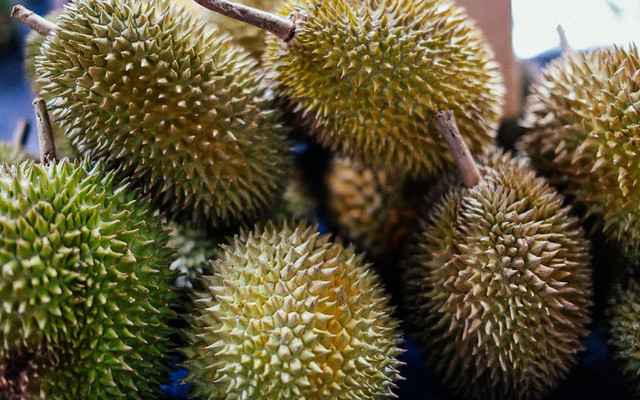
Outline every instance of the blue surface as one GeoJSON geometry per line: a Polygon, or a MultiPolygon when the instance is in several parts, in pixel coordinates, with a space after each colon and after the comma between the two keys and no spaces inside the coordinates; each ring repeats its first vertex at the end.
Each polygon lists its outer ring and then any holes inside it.
{"type": "MultiPolygon", "coordinates": [[[[547,398],[553,400],[571,400],[626,399],[630,396],[624,392],[626,386],[609,359],[605,339],[605,331],[602,312],[598,311],[591,335],[586,340],[587,350],[579,356],[579,365],[573,368],[569,377],[547,398]]],[[[17,29],[21,38],[11,50],[0,55],[0,140],[10,140],[11,134],[16,123],[20,118],[28,118],[32,123],[32,130],[27,147],[32,153],[37,153],[37,140],[33,126],[34,118],[31,102],[33,98],[23,74],[21,43],[28,30],[21,26],[17,29]]],[[[406,364],[401,368],[401,373],[406,379],[400,382],[397,394],[401,400],[443,400],[452,399],[447,390],[439,385],[437,378],[430,373],[421,360],[415,344],[410,340],[403,346],[407,350],[401,357],[406,364]]],[[[179,382],[186,374],[186,370],[175,370],[170,375],[172,384],[163,386],[168,399],[176,399],[185,398],[188,385],[183,385],[179,382]]],[[[41,2],[23,2],[40,13],[47,11],[41,2]]],[[[327,230],[323,224],[322,229],[327,230]]]]}

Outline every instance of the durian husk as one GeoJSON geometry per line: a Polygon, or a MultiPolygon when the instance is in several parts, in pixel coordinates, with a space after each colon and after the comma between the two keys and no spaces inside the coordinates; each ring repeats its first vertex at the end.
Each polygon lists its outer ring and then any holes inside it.
{"type": "Polygon", "coordinates": [[[35,161],[36,159],[34,156],[26,152],[24,148],[9,142],[0,142],[0,167],[4,162],[8,165],[18,165],[26,161],[35,161]]]}
{"type": "Polygon", "coordinates": [[[627,49],[619,48],[594,50],[587,53],[574,53],[551,62],[538,82],[532,86],[530,95],[526,101],[523,123],[529,130],[517,146],[532,158],[536,168],[569,196],[586,207],[586,216],[595,215],[599,221],[598,227],[613,241],[618,243],[625,251],[633,255],[640,249],[640,198],[637,194],[640,175],[640,165],[637,154],[640,149],[640,75],[636,73],[640,67],[640,55],[635,45],[627,49]]]}
{"type": "Polygon", "coordinates": [[[104,162],[139,190],[140,198],[149,202],[171,220],[194,227],[231,225],[239,220],[251,220],[273,205],[284,189],[292,157],[285,129],[279,122],[280,112],[272,107],[270,94],[262,84],[262,76],[246,52],[230,44],[228,37],[182,9],[165,1],[141,2],[135,0],[107,1],[77,0],[65,7],[64,12],[57,20],[58,28],[44,41],[42,55],[37,57],[36,66],[41,92],[56,119],[80,151],[104,162]]]}
{"type": "Polygon", "coordinates": [[[577,220],[563,204],[563,197],[536,175],[526,159],[499,152],[484,159],[480,171],[483,179],[475,187],[465,188],[450,182],[453,186],[432,208],[428,216],[421,221],[408,253],[404,276],[406,304],[413,332],[428,362],[448,386],[464,399],[540,399],[560,382],[576,362],[576,354],[585,347],[579,340],[587,334],[592,292],[589,245],[577,220]]]}
{"type": "Polygon", "coordinates": [[[640,286],[635,279],[629,279],[628,283],[624,289],[619,289],[615,303],[609,311],[609,336],[608,343],[612,350],[612,355],[617,364],[618,368],[624,373],[630,386],[630,391],[636,398],[640,398],[640,286]]]}
{"type": "Polygon", "coordinates": [[[315,227],[304,223],[290,225],[285,222],[257,227],[251,232],[243,230],[219,252],[219,256],[213,263],[214,275],[206,277],[207,290],[195,293],[195,308],[188,333],[191,344],[185,351],[189,373],[186,380],[194,385],[193,395],[206,399],[258,398],[263,400],[301,398],[308,399],[368,399],[390,397],[398,377],[400,336],[397,321],[391,317],[392,309],[376,275],[354,250],[329,241],[329,236],[317,234],[315,227]]]}
{"type": "Polygon", "coordinates": [[[503,84],[492,50],[479,30],[462,9],[449,0],[416,1],[402,0],[373,1],[337,0],[288,0],[279,11],[281,16],[293,19],[296,24],[295,37],[284,45],[275,35],[268,36],[264,64],[279,96],[283,96],[316,139],[326,147],[358,160],[368,167],[391,170],[406,177],[423,177],[441,172],[453,165],[452,158],[436,126],[434,114],[442,108],[454,111],[462,135],[473,154],[488,151],[494,141],[502,110],[503,84]]]}

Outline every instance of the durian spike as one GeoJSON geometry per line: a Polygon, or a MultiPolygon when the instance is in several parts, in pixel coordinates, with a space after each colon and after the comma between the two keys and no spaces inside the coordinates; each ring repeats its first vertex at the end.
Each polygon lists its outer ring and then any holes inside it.
{"type": "Polygon", "coordinates": [[[12,140],[15,146],[22,148],[26,145],[26,142],[28,137],[30,126],[26,119],[22,118],[17,123],[14,129],[12,140]]]}
{"type": "Polygon", "coordinates": [[[255,8],[225,0],[193,0],[197,3],[210,10],[234,19],[250,24],[259,28],[264,29],[274,34],[285,42],[289,41],[295,36],[295,23],[291,20],[274,15],[255,8]]]}
{"type": "Polygon", "coordinates": [[[41,164],[48,165],[53,162],[57,161],[56,151],[51,124],[45,101],[41,98],[36,98],[33,102],[33,104],[36,116],[36,123],[38,135],[40,158],[41,164]]]}
{"type": "Polygon", "coordinates": [[[454,159],[465,186],[470,188],[479,183],[482,178],[480,174],[469,150],[460,133],[456,123],[453,117],[453,112],[449,110],[442,110],[437,113],[435,117],[441,134],[445,139],[454,159]]]}
{"type": "Polygon", "coordinates": [[[564,30],[561,24],[560,26],[560,23],[557,27],[560,43],[561,51],[564,57],[574,52],[568,41],[564,30]]]}
{"type": "Polygon", "coordinates": [[[12,8],[11,17],[28,26],[32,29],[45,36],[49,35],[52,31],[56,29],[56,25],[21,5],[17,5],[12,8]]]}

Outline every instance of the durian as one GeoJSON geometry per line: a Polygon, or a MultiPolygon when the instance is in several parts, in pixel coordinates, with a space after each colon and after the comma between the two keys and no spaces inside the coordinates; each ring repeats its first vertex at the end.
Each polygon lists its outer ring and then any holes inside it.
{"type": "Polygon", "coordinates": [[[251,232],[243,231],[228,244],[213,263],[214,275],[206,277],[207,291],[197,293],[196,308],[189,333],[192,343],[186,350],[188,374],[187,380],[195,385],[193,394],[205,399],[371,399],[391,396],[395,381],[398,377],[400,336],[398,330],[398,322],[391,317],[392,310],[375,274],[352,249],[329,241],[328,235],[319,235],[315,228],[304,223],[292,226],[286,223],[278,227],[268,224],[251,232]]]}
{"type": "Polygon", "coordinates": [[[462,132],[473,153],[487,150],[493,142],[500,117],[504,87],[492,51],[478,29],[461,8],[448,0],[413,1],[409,0],[368,0],[360,2],[352,0],[288,0],[283,5],[278,15],[257,19],[258,13],[238,12],[233,3],[223,0],[195,0],[206,7],[236,18],[251,15],[255,23],[269,29],[277,35],[270,35],[263,61],[278,94],[288,99],[294,110],[309,119],[310,129],[322,144],[361,161],[367,167],[392,169],[402,175],[417,177],[438,172],[451,165],[451,157],[440,139],[432,116],[439,108],[445,106],[456,112],[462,132]]]}
{"type": "Polygon", "coordinates": [[[168,369],[169,335],[175,333],[170,323],[175,317],[171,307],[175,295],[172,289],[175,276],[168,266],[174,253],[166,245],[168,233],[160,224],[160,217],[150,212],[149,207],[134,200],[135,194],[116,181],[113,172],[106,172],[104,164],[85,161],[72,163],[65,160],[47,165],[27,163],[0,170],[0,304],[0,388],[10,388],[18,398],[75,399],[150,398],[160,393],[160,383],[168,369]]]}
{"type": "Polygon", "coordinates": [[[267,216],[267,220],[275,221],[294,220],[298,221],[301,220],[314,221],[317,205],[315,199],[312,194],[310,189],[305,181],[303,172],[299,169],[294,169],[292,176],[281,198],[276,205],[267,216]]]}
{"type": "MultiPolygon", "coordinates": [[[[34,94],[39,95],[40,90],[40,86],[37,81],[35,62],[36,57],[41,54],[41,49],[46,37],[35,31],[30,31],[26,37],[24,50],[25,54],[25,74],[32,88],[34,94]]],[[[59,158],[67,158],[73,160],[79,157],[79,151],[72,145],[71,141],[64,133],[64,131],[55,120],[51,122],[56,147],[56,151],[59,158]]],[[[57,17],[61,14],[62,10],[55,10],[43,17],[52,22],[56,21],[57,17]]]]}
{"type": "Polygon", "coordinates": [[[16,126],[13,136],[12,142],[8,142],[0,141],[0,167],[4,162],[8,165],[17,165],[25,161],[33,161],[36,159],[32,155],[25,151],[24,146],[28,137],[29,124],[24,120],[20,120],[16,126]]]}
{"type": "Polygon", "coordinates": [[[473,187],[453,187],[432,208],[428,217],[422,220],[407,261],[404,279],[406,301],[414,333],[429,363],[449,386],[465,399],[538,399],[555,387],[576,361],[576,353],[583,349],[580,338],[586,335],[591,303],[591,287],[589,245],[577,220],[563,204],[563,197],[537,176],[524,158],[512,158],[509,153],[498,152],[487,157],[479,169],[482,180],[473,187]]]}
{"type": "Polygon", "coordinates": [[[634,253],[640,249],[640,198],[637,194],[640,176],[640,164],[638,156],[640,149],[640,85],[640,55],[636,46],[626,49],[618,48],[597,50],[586,53],[569,54],[550,63],[539,82],[532,86],[530,95],[526,100],[524,123],[530,130],[518,145],[533,161],[536,168],[549,178],[551,182],[563,188],[566,194],[586,206],[586,215],[597,215],[603,230],[609,237],[619,242],[627,251],[634,253]]]}
{"type": "Polygon", "coordinates": [[[178,276],[176,282],[176,287],[188,288],[192,288],[194,280],[205,274],[211,275],[212,271],[209,267],[209,260],[215,257],[216,251],[221,239],[211,237],[205,232],[192,229],[180,228],[174,225],[171,230],[171,237],[168,242],[168,246],[176,250],[178,257],[171,263],[170,268],[178,272],[178,276]]]}
{"type": "Polygon", "coordinates": [[[374,254],[380,254],[390,250],[399,240],[398,235],[402,237],[407,230],[403,228],[411,219],[413,213],[405,200],[404,191],[404,179],[395,179],[393,175],[383,170],[378,170],[364,167],[359,163],[348,158],[337,157],[332,160],[326,177],[327,197],[327,208],[329,219],[332,225],[336,227],[338,235],[343,239],[354,243],[358,248],[374,254]]]}
{"type": "Polygon", "coordinates": [[[278,121],[281,114],[271,107],[271,99],[260,83],[262,78],[256,70],[256,63],[244,52],[228,44],[228,37],[166,1],[112,0],[102,1],[76,0],[67,5],[57,21],[57,27],[46,39],[35,65],[42,95],[47,98],[54,117],[63,127],[75,146],[119,171],[119,176],[130,180],[140,191],[142,198],[149,201],[171,219],[196,225],[219,225],[237,219],[254,216],[273,203],[284,188],[285,176],[290,164],[290,148],[285,131],[278,121]]]}
{"type": "Polygon", "coordinates": [[[630,390],[636,397],[640,397],[640,285],[634,280],[630,280],[628,287],[620,291],[617,299],[617,303],[611,308],[609,321],[610,327],[609,344],[613,351],[612,353],[619,366],[626,375],[631,386],[630,390]]]}

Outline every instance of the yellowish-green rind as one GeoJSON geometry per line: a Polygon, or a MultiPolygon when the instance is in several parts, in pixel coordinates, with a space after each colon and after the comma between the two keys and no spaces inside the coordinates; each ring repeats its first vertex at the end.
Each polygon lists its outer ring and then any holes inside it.
{"type": "Polygon", "coordinates": [[[336,157],[331,162],[326,178],[327,200],[327,208],[329,220],[336,228],[339,236],[346,241],[352,242],[360,249],[375,253],[381,253],[386,247],[391,238],[387,237],[386,227],[398,214],[403,205],[403,180],[394,179],[393,175],[385,171],[368,168],[348,158],[336,157]]]}
{"type": "Polygon", "coordinates": [[[147,399],[161,394],[159,384],[166,379],[171,343],[168,336],[175,333],[169,322],[176,317],[169,308],[175,297],[172,284],[175,276],[168,266],[174,253],[166,247],[168,233],[160,223],[160,218],[134,199],[134,193],[116,182],[113,172],[106,172],[104,165],[86,161],[72,163],[65,161],[47,166],[28,162],[0,171],[0,304],[0,367],[6,364],[6,357],[16,360],[16,355],[32,354],[32,359],[40,363],[23,387],[0,387],[4,393],[20,389],[16,398],[43,399],[147,399]]]}
{"type": "Polygon", "coordinates": [[[586,206],[587,215],[598,215],[601,228],[608,237],[618,242],[628,253],[637,253],[640,248],[640,198],[637,194],[640,183],[640,164],[638,154],[640,150],[640,57],[637,47],[633,46],[628,49],[616,48],[571,54],[550,63],[539,80],[531,89],[531,94],[526,100],[524,124],[530,129],[518,145],[532,159],[536,168],[549,178],[551,182],[562,187],[565,193],[586,206]]]}
{"type": "Polygon", "coordinates": [[[327,0],[288,0],[279,13],[295,20],[296,26],[295,38],[285,44],[274,36],[269,37],[264,63],[276,85],[277,92],[290,99],[293,109],[311,121],[311,130],[318,140],[326,146],[359,160],[369,167],[394,170],[403,175],[416,177],[435,173],[452,166],[452,158],[435,124],[434,115],[438,110],[447,109],[454,111],[462,135],[473,153],[484,152],[493,144],[501,112],[501,104],[504,91],[501,77],[492,51],[478,29],[461,9],[448,0],[411,1],[407,0],[327,0]]]}
{"type": "Polygon", "coordinates": [[[46,40],[36,65],[39,83],[55,118],[63,127],[75,146],[119,171],[119,176],[127,179],[140,189],[141,197],[150,202],[170,219],[194,225],[217,226],[256,216],[274,203],[284,189],[286,175],[291,164],[290,147],[285,130],[279,123],[280,113],[271,107],[271,101],[261,83],[262,77],[256,70],[256,63],[244,51],[229,44],[228,36],[217,33],[215,28],[166,1],[142,2],[136,0],[106,1],[76,0],[68,5],[57,21],[58,27],[46,40]]]}
{"type": "Polygon", "coordinates": [[[611,308],[609,319],[610,329],[608,342],[612,349],[612,354],[619,367],[625,374],[631,387],[629,391],[633,393],[637,399],[640,395],[640,287],[636,281],[631,280],[627,288],[619,292],[616,304],[611,308]]]}
{"type": "Polygon", "coordinates": [[[8,165],[18,165],[25,161],[34,161],[37,159],[35,157],[25,151],[25,149],[19,146],[14,145],[13,143],[0,141],[0,164],[5,163],[8,165]]]}
{"type": "Polygon", "coordinates": [[[511,158],[510,154],[497,153],[488,157],[480,168],[483,180],[473,188],[454,187],[435,205],[427,218],[423,220],[406,264],[406,302],[414,334],[428,361],[444,382],[464,399],[540,399],[560,382],[576,362],[576,354],[585,347],[579,339],[586,335],[592,296],[589,245],[577,220],[563,204],[563,197],[535,174],[524,158],[511,158]]]}
{"type": "Polygon", "coordinates": [[[376,275],[352,249],[329,241],[329,236],[317,234],[315,227],[302,223],[296,226],[285,223],[277,227],[271,224],[255,228],[253,232],[243,231],[221,250],[213,265],[215,275],[206,277],[206,291],[197,293],[191,328],[187,331],[192,343],[185,351],[189,373],[186,379],[194,385],[193,395],[206,399],[330,399],[376,399],[390,397],[398,376],[401,337],[398,330],[399,323],[391,317],[392,309],[376,275]]]}

